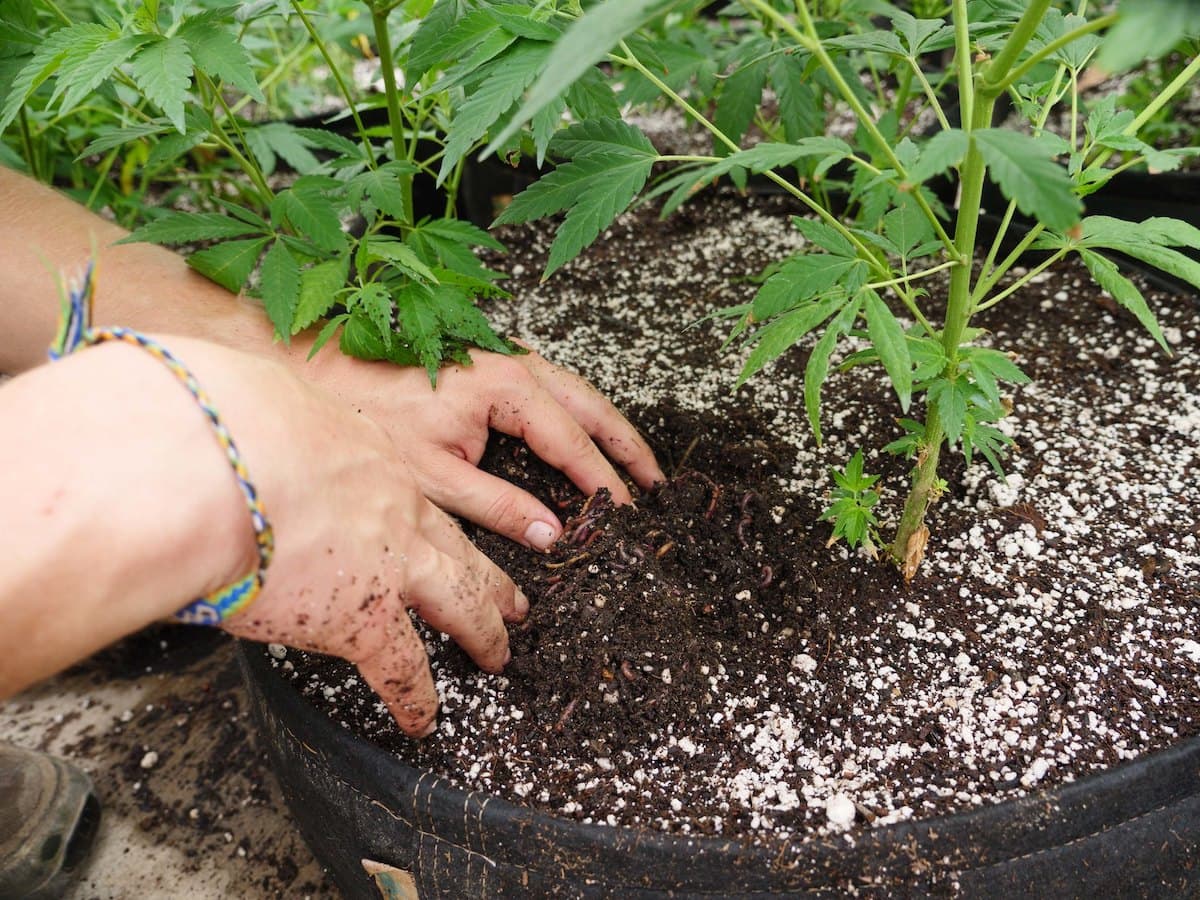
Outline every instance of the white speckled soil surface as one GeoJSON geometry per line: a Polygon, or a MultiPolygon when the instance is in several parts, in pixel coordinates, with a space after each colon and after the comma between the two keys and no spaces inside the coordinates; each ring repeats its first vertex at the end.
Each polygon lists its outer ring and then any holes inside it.
{"type": "MultiPolygon", "coordinates": [[[[1017,441],[1006,483],[957,459],[944,466],[948,494],[932,513],[930,555],[917,581],[906,587],[892,568],[825,545],[830,528],[815,521],[830,485],[828,469],[863,447],[870,471],[886,475],[881,516],[894,524],[905,482],[903,464],[880,452],[897,434],[898,403],[873,369],[836,374],[824,394],[825,443],[818,448],[803,419],[801,378],[811,339],[738,394],[730,393],[741,355],[721,349],[722,323],[685,327],[715,308],[745,301],[755,288],[743,279],[799,243],[779,200],[725,195],[659,224],[648,209],[623,216],[585,256],[544,285],[536,280],[552,233],[547,226],[504,233],[515,299],[491,311],[504,328],[593,380],[647,432],[676,481],[632,510],[584,510],[566,487],[513,443],[497,442],[486,462],[494,471],[525,482],[572,518],[567,540],[548,558],[535,558],[491,536],[476,539],[522,583],[535,606],[528,626],[514,634],[514,662],[504,677],[481,676],[448,642],[430,641],[444,706],[439,733],[416,747],[403,739],[349,668],[292,654],[279,663],[331,717],[454,782],[571,817],[680,833],[741,834],[766,842],[810,833],[830,834],[997,802],[1136,757],[1200,732],[1200,303],[1193,297],[1150,294],[1175,355],[1168,357],[1074,265],[1060,266],[987,316],[985,343],[1015,354],[1034,382],[1013,391],[1014,411],[1002,426],[1017,441]]],[[[945,288],[930,279],[935,304],[945,288]]]]}

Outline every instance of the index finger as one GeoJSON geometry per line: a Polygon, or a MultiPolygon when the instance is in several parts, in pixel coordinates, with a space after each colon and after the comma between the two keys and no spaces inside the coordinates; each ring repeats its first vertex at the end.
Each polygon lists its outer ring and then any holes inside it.
{"type": "Polygon", "coordinates": [[[533,351],[519,359],[551,397],[570,414],[609,457],[626,469],[640,487],[647,489],[666,479],[647,441],[602,393],[581,376],[553,364],[533,351]]]}

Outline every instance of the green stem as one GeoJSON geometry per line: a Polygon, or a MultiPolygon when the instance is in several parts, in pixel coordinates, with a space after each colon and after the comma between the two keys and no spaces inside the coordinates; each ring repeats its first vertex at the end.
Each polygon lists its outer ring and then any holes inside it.
{"type": "Polygon", "coordinates": [[[1035,67],[1063,47],[1084,36],[1106,28],[1114,24],[1118,17],[1118,13],[1111,13],[1088,22],[1050,42],[1032,54],[1020,65],[1011,71],[997,87],[1001,91],[1009,88],[1035,67]]]}
{"type": "Polygon", "coordinates": [[[23,103],[18,114],[18,118],[22,144],[25,157],[30,169],[30,173],[34,180],[41,181],[40,168],[38,162],[35,157],[31,131],[30,131],[26,107],[23,103]]]}
{"type": "MultiPolygon", "coordinates": [[[[366,151],[371,168],[375,168],[377,164],[376,158],[364,125],[358,113],[356,100],[342,77],[325,44],[316,31],[301,5],[300,0],[291,0],[291,6],[297,14],[314,44],[321,54],[333,77],[355,123],[358,133],[366,151]]],[[[376,24],[377,37],[378,41],[378,24],[376,24]]]]}
{"type": "Polygon", "coordinates": [[[908,59],[913,73],[918,80],[942,129],[946,131],[951,130],[951,126],[937,97],[930,83],[915,59],[909,57],[908,59]]]}
{"type": "Polygon", "coordinates": [[[1016,263],[1020,256],[1029,248],[1045,229],[1045,226],[1039,223],[1030,229],[1009,255],[985,277],[980,277],[972,294],[972,300],[973,306],[981,300],[1016,263]]]}
{"type": "MultiPolygon", "coordinates": [[[[955,0],[954,10],[960,69],[960,94],[964,110],[964,125],[970,138],[967,155],[961,166],[960,198],[954,241],[956,253],[965,262],[951,271],[949,295],[942,340],[947,362],[943,377],[953,382],[958,376],[960,345],[974,309],[970,261],[974,253],[986,168],[986,164],[971,133],[991,126],[999,90],[994,87],[1004,83],[1010,70],[1033,35],[1051,0],[1033,0],[1013,30],[1000,52],[987,67],[979,88],[976,92],[970,66],[965,0],[955,0]],[[965,115],[968,108],[972,111],[969,120],[965,115]]],[[[919,537],[925,532],[924,519],[936,495],[938,460],[945,435],[936,406],[928,406],[926,413],[925,433],[918,452],[918,460],[892,549],[906,576],[914,575],[925,552],[919,537]]]]}
{"type": "Polygon", "coordinates": [[[937,273],[960,265],[955,261],[951,260],[918,272],[882,281],[865,284],[865,288],[878,289],[903,284],[929,277],[937,273]]]}
{"type": "MultiPolygon", "coordinates": [[[[907,170],[875,123],[875,116],[865,108],[825,49],[809,11],[805,0],[797,0],[796,6],[807,34],[802,33],[784,16],[763,0],[747,0],[748,4],[777,23],[784,32],[813,55],[819,62],[845,101],[854,113],[858,122],[867,132],[883,154],[901,182],[909,181],[907,170]]],[[[911,194],[949,254],[954,258],[955,248],[941,221],[934,212],[920,191],[915,191],[911,194]]]]}
{"type": "Polygon", "coordinates": [[[979,304],[975,307],[976,311],[986,310],[997,304],[1025,286],[1043,271],[1066,256],[1070,249],[1064,247],[1052,255],[1000,293],[979,304]]]}
{"type": "Polygon", "coordinates": [[[101,188],[107,181],[109,173],[119,153],[120,147],[111,149],[95,173],[95,179],[93,187],[86,202],[86,208],[93,210],[101,188]]]}
{"type": "MultiPolygon", "coordinates": [[[[234,159],[254,184],[264,205],[269,206],[275,195],[267,183],[261,168],[251,152],[235,116],[228,114],[226,120],[232,124],[241,146],[247,149],[244,155],[224,128],[221,122],[214,117],[212,134],[214,138],[234,159]]],[[[199,72],[198,84],[229,114],[229,108],[220,92],[207,75],[199,72]]]]}
{"type": "MultiPolygon", "coordinates": [[[[390,36],[387,27],[387,12],[372,6],[372,20],[385,88],[386,101],[393,145],[393,156],[405,152],[406,145],[399,99],[400,93],[396,79],[390,36]]],[[[412,225],[414,219],[411,175],[399,175],[402,192],[404,216],[403,225],[412,225]]]]}
{"type": "Polygon", "coordinates": [[[974,119],[974,88],[969,27],[966,0],[954,0],[953,11],[955,34],[955,61],[958,71],[958,81],[960,120],[967,128],[974,119]]]}
{"type": "MultiPolygon", "coordinates": [[[[624,57],[609,54],[612,61],[635,69],[699,124],[713,134],[716,139],[733,152],[739,152],[739,146],[686,100],[660,79],[637,58],[623,40],[620,45],[624,57]]],[[[869,248],[852,232],[823,206],[790,182],[771,170],[764,175],[801,202],[852,244],[860,255],[877,268],[879,263],[869,248]]]]}

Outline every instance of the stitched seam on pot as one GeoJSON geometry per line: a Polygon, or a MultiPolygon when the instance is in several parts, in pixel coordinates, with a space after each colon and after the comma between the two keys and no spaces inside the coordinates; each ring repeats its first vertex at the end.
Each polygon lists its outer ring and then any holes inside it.
{"type": "Polygon", "coordinates": [[[1134,817],[1104,827],[1080,836],[1064,843],[1033,851],[983,866],[964,869],[959,871],[982,873],[986,871],[1026,860],[1049,853],[1056,852],[1121,827],[1132,824],[1160,812],[1169,807],[1177,805],[1189,797],[1181,797],[1167,802],[1134,817]]]}
{"type": "MultiPolygon", "coordinates": [[[[497,862],[487,855],[453,843],[433,833],[425,831],[408,818],[393,810],[383,802],[344,780],[331,770],[329,775],[334,780],[354,793],[366,800],[372,805],[377,806],[394,819],[403,823],[419,836],[426,837],[439,842],[448,844],[474,857],[479,857],[493,867],[497,866],[497,862]]],[[[299,736],[286,725],[279,721],[279,726],[291,738],[302,746],[306,746],[299,736]]],[[[422,778],[426,775],[431,773],[423,773],[422,778]]],[[[436,780],[440,780],[437,776],[433,776],[436,780]]],[[[513,868],[527,868],[515,866],[513,868]]]]}

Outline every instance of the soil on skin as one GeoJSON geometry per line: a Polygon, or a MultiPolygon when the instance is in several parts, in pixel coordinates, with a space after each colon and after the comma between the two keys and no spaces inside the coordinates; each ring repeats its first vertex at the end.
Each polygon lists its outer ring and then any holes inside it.
{"type": "Polygon", "coordinates": [[[849,800],[857,811],[851,830],[990,803],[1067,781],[1200,733],[1200,645],[1195,642],[1199,595],[1200,308],[1195,298],[1150,294],[1175,355],[1168,358],[1077,266],[1062,266],[990,313],[982,343],[1015,351],[1034,383],[1014,390],[1015,413],[1002,425],[1016,440],[1007,483],[954,455],[942,465],[948,492],[932,513],[930,557],[911,586],[890,566],[827,544],[830,527],[817,521],[829,488],[828,468],[864,448],[869,472],[883,474],[885,534],[899,514],[907,464],[880,451],[899,434],[897,400],[874,369],[836,374],[825,390],[821,448],[803,422],[801,381],[811,339],[735,395],[729,392],[742,355],[720,350],[725,324],[685,326],[718,307],[747,300],[755,288],[743,279],[799,243],[782,202],[722,195],[659,224],[649,210],[624,216],[585,256],[544,286],[537,281],[552,232],[546,225],[505,233],[516,301],[495,307],[494,318],[597,383],[651,440],[671,481],[629,506],[614,510],[603,496],[588,500],[514,439],[495,437],[482,464],[560,509],[567,530],[545,557],[467,525],[471,537],[524,588],[533,606],[527,622],[511,630],[513,660],[503,676],[481,675],[450,641],[431,635],[428,642],[443,703],[439,732],[419,744],[405,739],[348,664],[291,652],[278,664],[334,720],[456,784],[578,819],[681,833],[734,834],[761,841],[840,831],[826,811],[849,800]]]}

